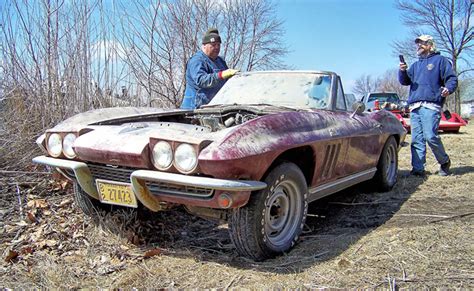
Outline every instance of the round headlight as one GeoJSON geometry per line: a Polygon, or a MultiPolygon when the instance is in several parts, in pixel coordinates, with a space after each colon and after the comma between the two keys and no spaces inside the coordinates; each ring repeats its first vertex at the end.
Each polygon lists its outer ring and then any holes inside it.
{"type": "Polygon", "coordinates": [[[76,135],[72,133],[68,133],[64,138],[63,143],[63,152],[66,157],[71,158],[71,159],[76,157],[76,154],[73,149],[72,144],[73,146],[75,139],[76,141],[76,135]]]}
{"type": "Polygon", "coordinates": [[[61,155],[62,149],[62,139],[60,135],[56,133],[54,133],[49,136],[47,144],[47,148],[50,155],[54,157],[58,157],[61,155]]]}
{"type": "Polygon", "coordinates": [[[175,164],[178,169],[179,170],[183,172],[189,172],[193,170],[196,166],[197,164],[197,157],[196,152],[193,146],[192,145],[183,143],[176,148],[175,153],[175,164]]]}
{"type": "Polygon", "coordinates": [[[171,164],[172,163],[173,155],[171,146],[168,142],[162,141],[160,141],[154,145],[152,155],[154,165],[159,169],[164,169],[168,168],[171,164]]]}

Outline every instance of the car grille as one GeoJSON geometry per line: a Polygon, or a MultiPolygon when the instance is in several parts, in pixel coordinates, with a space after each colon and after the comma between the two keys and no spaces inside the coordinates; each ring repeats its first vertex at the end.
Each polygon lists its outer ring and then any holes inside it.
{"type": "Polygon", "coordinates": [[[95,179],[100,179],[113,181],[126,183],[130,183],[130,178],[131,174],[134,170],[133,169],[125,168],[115,168],[102,165],[90,164],[88,164],[89,170],[90,168],[91,173],[95,179]]]}
{"type": "MultiPolygon", "coordinates": [[[[158,195],[159,194],[167,194],[181,196],[192,196],[198,198],[210,198],[214,193],[213,189],[198,187],[158,182],[147,181],[146,184],[152,194],[158,195]]],[[[100,179],[126,183],[130,183],[130,175],[137,169],[127,168],[116,168],[108,166],[95,164],[88,164],[88,166],[94,179],[100,179]]]]}

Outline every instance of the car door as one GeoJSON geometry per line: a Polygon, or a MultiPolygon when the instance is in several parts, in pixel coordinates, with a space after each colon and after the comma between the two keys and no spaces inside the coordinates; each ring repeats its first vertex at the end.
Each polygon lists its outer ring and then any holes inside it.
{"type": "Polygon", "coordinates": [[[364,113],[361,115],[353,114],[352,109],[347,106],[340,78],[337,78],[337,88],[336,101],[333,107],[338,116],[338,120],[342,121],[337,123],[337,129],[344,138],[344,151],[345,155],[337,166],[342,167],[336,171],[342,176],[346,176],[370,169],[375,166],[380,152],[381,130],[381,124],[373,118],[370,114],[364,113]]]}

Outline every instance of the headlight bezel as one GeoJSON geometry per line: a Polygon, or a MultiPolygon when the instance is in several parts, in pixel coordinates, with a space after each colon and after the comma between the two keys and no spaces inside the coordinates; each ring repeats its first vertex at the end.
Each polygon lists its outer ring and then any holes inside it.
{"type": "Polygon", "coordinates": [[[77,153],[72,149],[72,145],[79,136],[80,135],[78,131],[55,131],[49,130],[44,133],[45,137],[42,143],[46,151],[46,154],[54,158],[64,158],[74,160],[78,159],[77,157],[77,153]],[[71,149],[74,153],[74,157],[69,153],[65,153],[65,144],[64,146],[66,136],[70,135],[74,135],[75,136],[74,140],[69,143],[71,149]],[[55,138],[58,140],[55,145],[59,145],[58,141],[60,141],[60,150],[53,150],[51,143],[51,138],[55,138]]]}
{"type": "Polygon", "coordinates": [[[63,138],[62,145],[62,152],[66,158],[73,159],[77,157],[77,155],[72,146],[77,138],[77,134],[76,134],[72,132],[68,132],[70,133],[65,133],[63,138]],[[69,141],[67,138],[69,137],[73,137],[72,141],[69,141]],[[69,150],[69,146],[72,153],[73,154],[69,154],[67,151],[69,150]],[[68,144],[65,143],[68,142],[68,144]]]}
{"type": "Polygon", "coordinates": [[[62,141],[63,143],[63,138],[61,134],[56,132],[52,132],[47,135],[46,144],[46,148],[48,152],[49,155],[56,158],[60,157],[63,153],[62,151],[63,147],[62,141]],[[53,138],[57,138],[56,143],[55,145],[51,145],[51,142],[53,138]],[[52,149],[55,147],[59,145],[59,149],[55,150],[52,149]]]}
{"type": "Polygon", "coordinates": [[[177,143],[174,152],[173,164],[178,171],[185,174],[193,172],[197,167],[198,165],[198,153],[197,148],[195,145],[187,143],[177,143]],[[191,154],[193,159],[194,159],[193,163],[188,167],[184,168],[182,164],[180,164],[178,160],[180,155],[182,151],[188,151],[184,153],[191,154]]]}
{"type": "Polygon", "coordinates": [[[199,171],[199,155],[202,149],[209,144],[209,142],[200,140],[193,143],[194,140],[190,142],[182,140],[164,139],[151,137],[149,141],[149,155],[150,163],[154,169],[161,171],[176,173],[187,174],[191,174],[199,171]],[[170,166],[165,168],[161,167],[155,163],[154,153],[154,149],[155,145],[162,141],[167,142],[171,146],[172,152],[172,162],[170,166]],[[195,157],[195,161],[192,168],[187,168],[185,169],[179,166],[176,161],[176,150],[183,144],[187,144],[194,149],[195,157]]]}
{"type": "Polygon", "coordinates": [[[162,140],[160,140],[153,144],[153,145],[151,149],[152,163],[155,167],[156,168],[160,170],[167,170],[173,166],[174,156],[174,150],[172,144],[168,141],[162,140]],[[169,147],[170,155],[169,161],[166,165],[162,165],[158,164],[157,160],[155,157],[155,150],[156,148],[159,144],[162,145],[169,147]]]}

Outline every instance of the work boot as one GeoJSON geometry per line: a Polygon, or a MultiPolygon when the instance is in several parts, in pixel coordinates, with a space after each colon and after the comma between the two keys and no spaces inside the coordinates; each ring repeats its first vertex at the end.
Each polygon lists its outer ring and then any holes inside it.
{"type": "Polygon", "coordinates": [[[441,164],[440,169],[438,174],[441,176],[447,176],[451,174],[450,170],[451,162],[449,158],[448,161],[443,164],[441,164]]]}
{"type": "Polygon", "coordinates": [[[426,174],[428,174],[423,170],[413,170],[413,169],[408,173],[402,174],[402,177],[407,178],[414,176],[417,177],[426,178],[426,174]]]}
{"type": "Polygon", "coordinates": [[[410,173],[411,176],[424,177],[426,176],[426,172],[423,170],[411,170],[410,173]]]}

